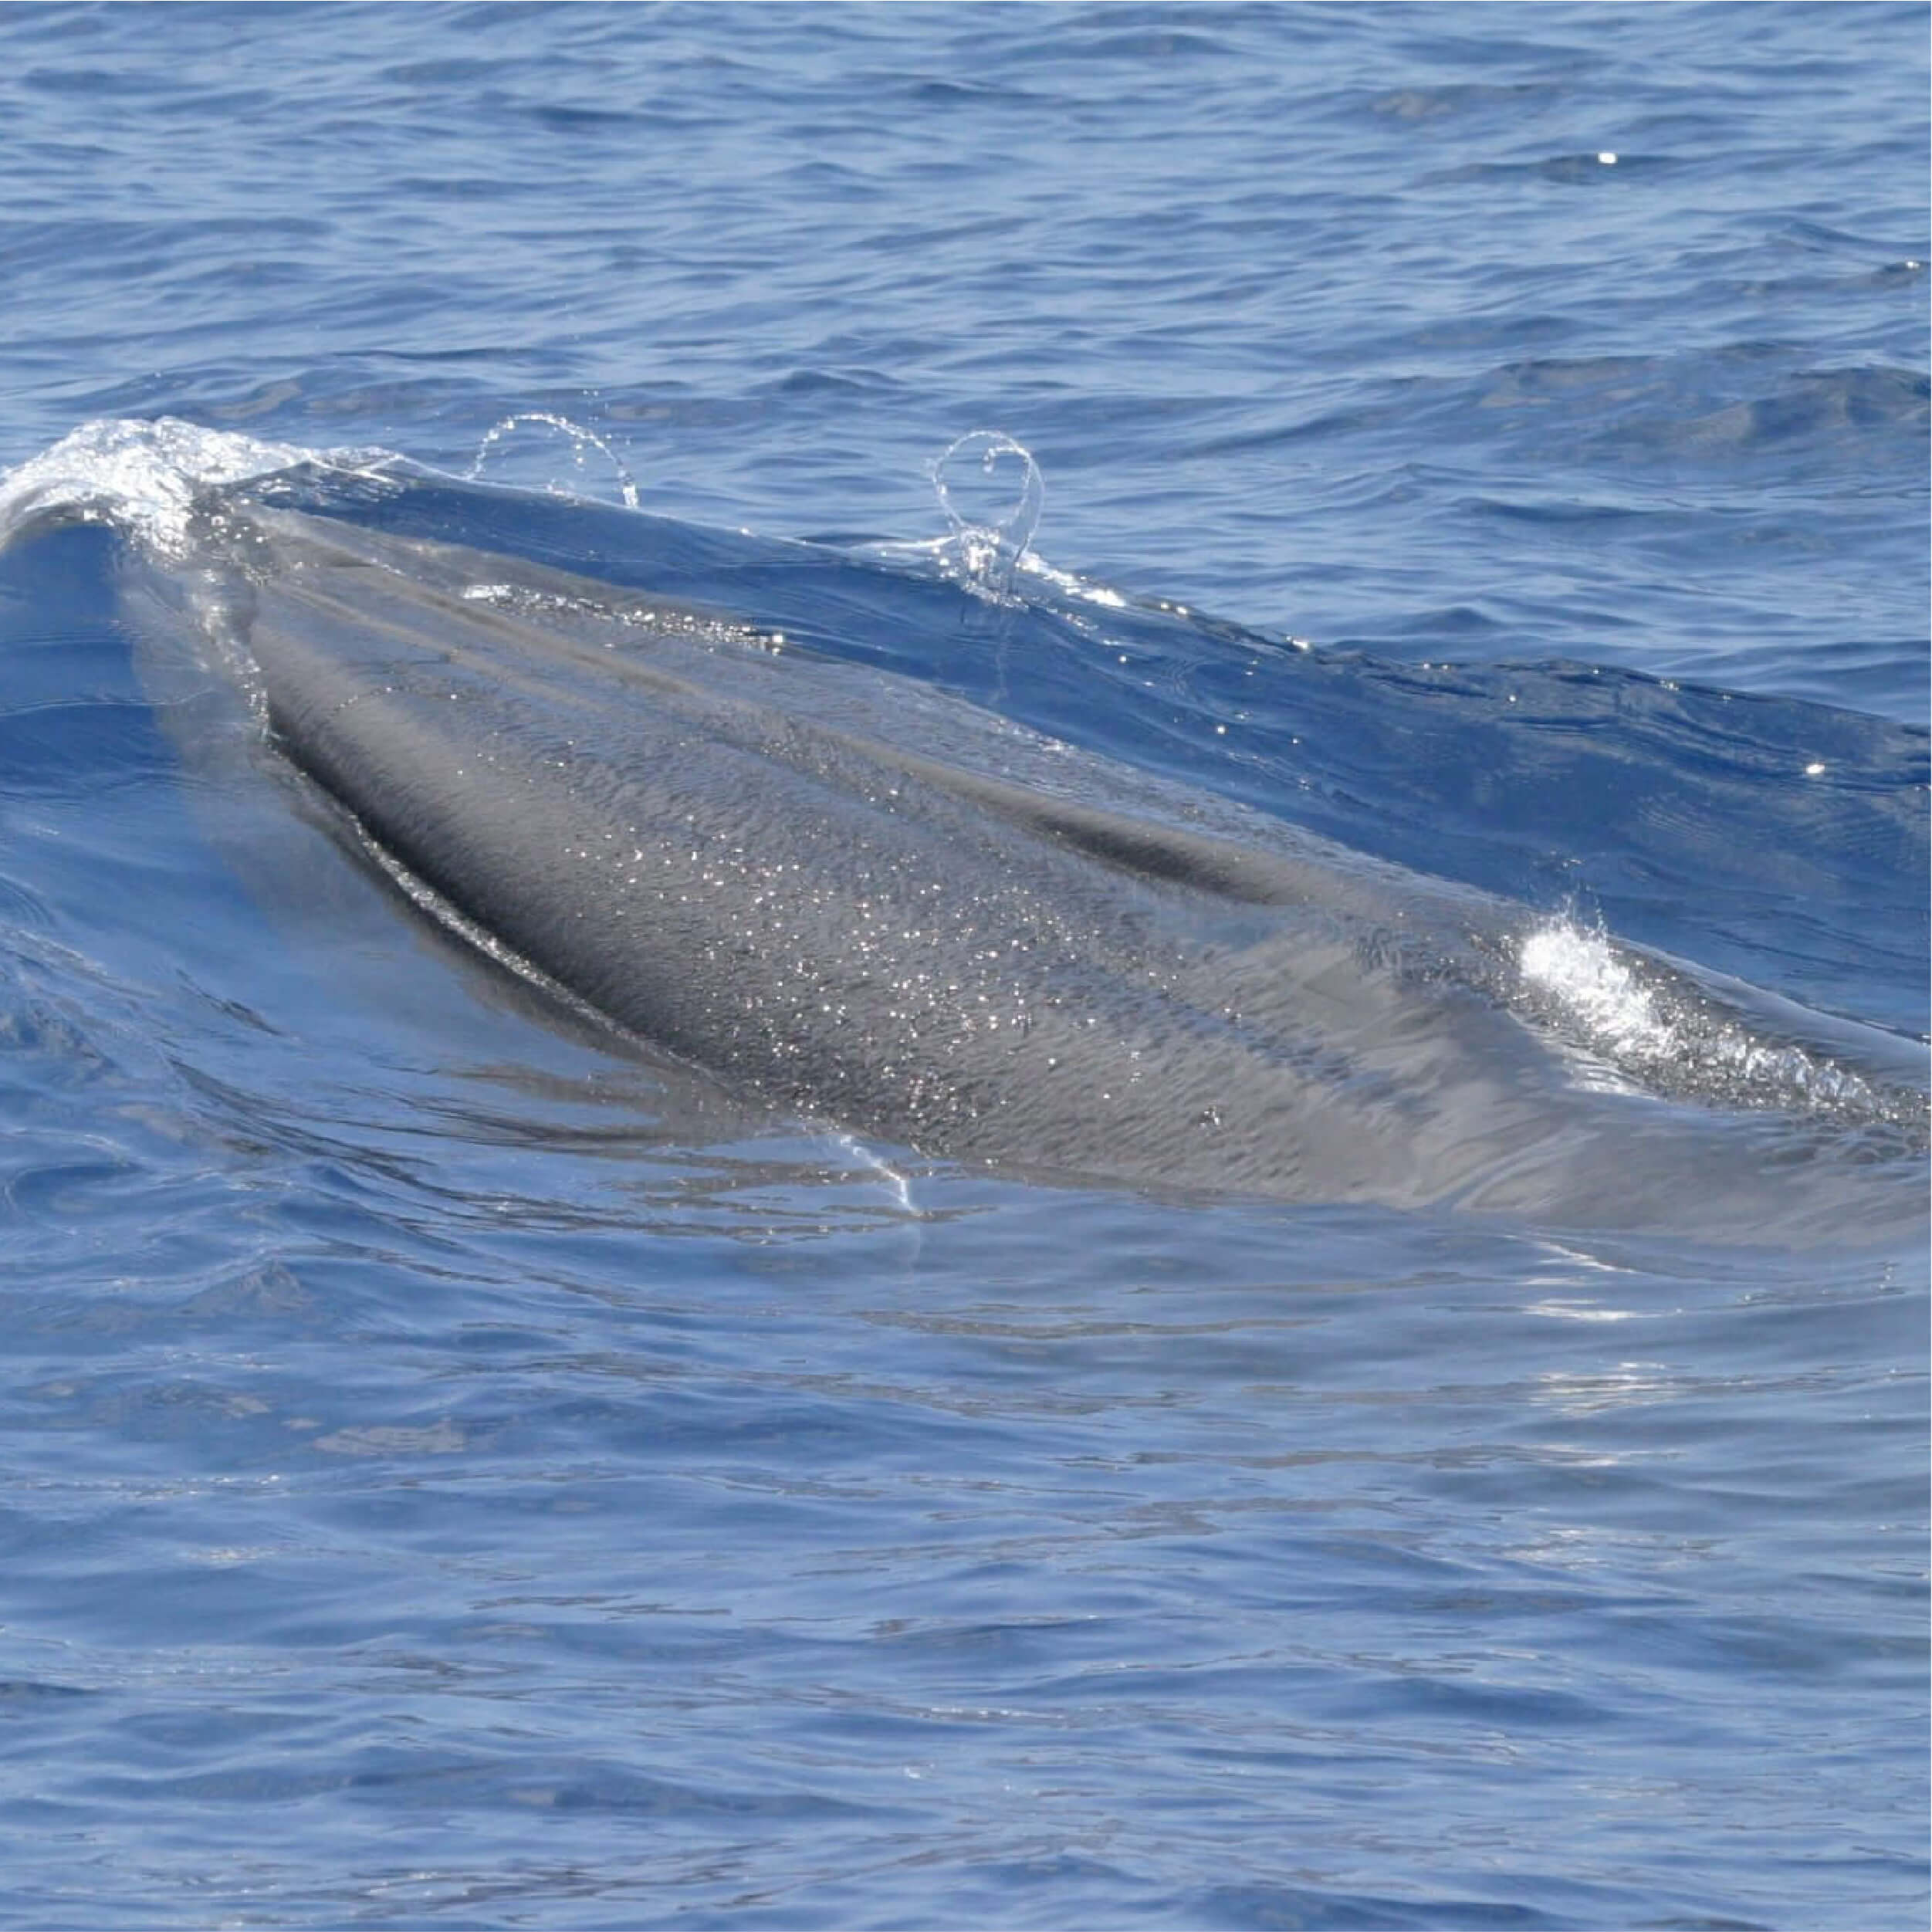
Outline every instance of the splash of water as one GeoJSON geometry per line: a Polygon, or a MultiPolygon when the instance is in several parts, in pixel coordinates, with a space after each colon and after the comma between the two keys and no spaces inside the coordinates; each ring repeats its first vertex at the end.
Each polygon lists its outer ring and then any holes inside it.
{"type": "Polygon", "coordinates": [[[1013,601],[1013,578],[1028,552],[1044,506],[1044,478],[1030,451],[1002,432],[980,430],[959,438],[930,465],[929,472],[941,508],[952,528],[941,550],[942,566],[966,587],[997,603],[1013,601]],[[1003,515],[969,514],[956,505],[947,471],[976,458],[983,478],[990,479],[1007,459],[1017,459],[1023,468],[1018,493],[1003,515]]]}
{"type": "MultiPolygon", "coordinates": [[[[516,412],[502,419],[484,434],[466,480],[479,480],[487,460],[506,437],[522,427],[532,426],[553,431],[571,439],[574,465],[580,472],[586,469],[589,452],[594,450],[607,462],[616,476],[621,502],[627,509],[637,509],[640,506],[639,492],[633,475],[617,455],[600,435],[567,418],[551,412],[538,411],[516,412]]],[[[559,488],[553,479],[545,487],[553,495],[572,494],[559,488]]]]}
{"type": "MultiPolygon", "coordinates": [[[[180,560],[190,552],[196,502],[211,489],[271,475],[317,459],[313,451],[165,418],[151,421],[110,419],[84,423],[49,448],[0,477],[0,546],[32,523],[53,516],[112,524],[134,540],[165,559],[180,560]]],[[[344,462],[367,462],[377,452],[342,452],[344,462]]]]}
{"type": "Polygon", "coordinates": [[[1924,1095],[1875,1082],[1829,1055],[1790,1040],[1768,1037],[1696,985],[1615,944],[1607,934],[1564,916],[1537,925],[1521,937],[1515,959],[1521,985],[1532,1007],[1607,1064],[1656,1092],[1723,1105],[1833,1115],[1850,1121],[1889,1124],[1921,1139],[1927,1127],[1924,1095]]]}
{"type": "Polygon", "coordinates": [[[1525,983],[1559,1006],[1593,1044],[1617,1062],[1669,1054],[1673,1044],[1670,1028],[1657,1010],[1655,997],[1602,933],[1586,931],[1568,920],[1562,920],[1530,932],[1521,942],[1518,965],[1525,983]]]}

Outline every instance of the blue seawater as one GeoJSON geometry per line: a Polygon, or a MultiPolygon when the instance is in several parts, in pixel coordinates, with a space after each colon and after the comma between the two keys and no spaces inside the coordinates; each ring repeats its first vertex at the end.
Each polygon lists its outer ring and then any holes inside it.
{"type": "Polygon", "coordinates": [[[760,1110],[529,998],[357,866],[261,756],[225,760],[184,733],[165,638],[135,635],[122,570],[199,486],[244,473],[343,516],[716,598],[834,651],[1425,872],[1606,929],[1910,1044],[1927,1029],[1927,16],[1916,5],[8,6],[0,25],[0,1923],[8,1926],[1907,1927],[1927,1913],[1927,1272],[1923,1230],[1799,1243],[1561,1230],[1464,1213],[1153,1198],[953,1167],[760,1110]],[[1024,445],[1045,485],[1035,529],[1006,458],[942,452],[981,429],[1024,445]]]}

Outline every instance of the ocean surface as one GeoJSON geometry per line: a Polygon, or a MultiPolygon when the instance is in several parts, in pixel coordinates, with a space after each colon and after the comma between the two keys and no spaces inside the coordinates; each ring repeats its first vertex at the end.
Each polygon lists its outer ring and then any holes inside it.
{"type": "Polygon", "coordinates": [[[0,32],[0,1925],[29,1928],[436,1927],[1923,1927],[1927,1911],[1927,1265],[1923,1149],[1821,1116],[1825,1176],[1773,1229],[1746,1226],[1714,1176],[1708,1225],[1560,1226],[1496,1213],[1059,1183],[929,1156],[773,1109],[546,1002],[417,912],[310,809],[245,712],[208,709],[206,639],[130,617],[129,574],[156,560],[195,581],[195,504],[228,492],[710,601],[806,646],[1370,855],[1741,983],[1910,1063],[1927,1033],[1928,15],[1920,5],[7,6],[0,32]]]}

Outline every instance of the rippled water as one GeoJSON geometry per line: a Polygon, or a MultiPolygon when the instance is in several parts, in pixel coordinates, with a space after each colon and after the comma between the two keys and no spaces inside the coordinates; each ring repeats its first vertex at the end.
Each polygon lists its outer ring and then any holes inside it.
{"type": "Polygon", "coordinates": [[[195,625],[136,621],[127,573],[207,485],[238,475],[344,519],[717,603],[840,662],[966,699],[1145,773],[1791,1002],[1819,1034],[1908,1062],[1926,1030],[1927,51],[1918,8],[245,8],[0,11],[0,1921],[21,1925],[1910,1926],[1925,1917],[1926,1289],[1923,1156],[1841,1137],[1846,1182],[1755,1240],[1717,1176],[1704,1230],[1034,1183],[780,1111],[547,1004],[429,924],[364,865],[208,682],[195,625]],[[1017,502],[1018,460],[942,452],[984,428],[1032,452],[1044,502],[1017,502]]]}

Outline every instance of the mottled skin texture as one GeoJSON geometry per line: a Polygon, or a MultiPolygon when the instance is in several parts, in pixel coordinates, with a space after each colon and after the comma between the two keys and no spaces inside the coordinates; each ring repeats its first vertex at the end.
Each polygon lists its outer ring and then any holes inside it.
{"type": "Polygon", "coordinates": [[[1811,1163],[1816,1134],[1578,1084],[1570,1057],[1513,993],[1521,909],[1393,871],[1255,815],[1041,739],[905,680],[790,651],[726,624],[532,566],[273,511],[228,515],[220,539],[248,584],[233,620],[276,742],[391,858],[474,926],[631,1034],[709,1070],[739,1092],[927,1152],[1030,1172],[1310,1200],[1453,1203],[1592,1222],[1704,1213],[1728,1189],[1763,1196],[1762,1169],[1811,1163]]]}

